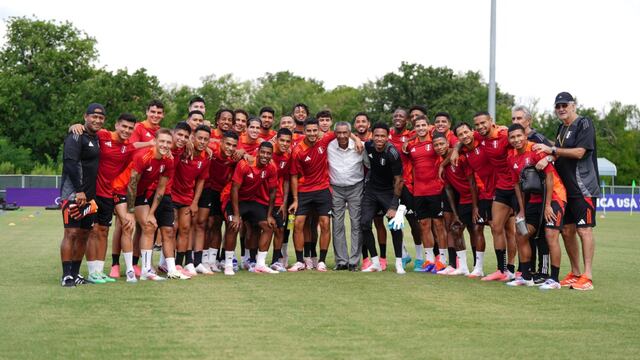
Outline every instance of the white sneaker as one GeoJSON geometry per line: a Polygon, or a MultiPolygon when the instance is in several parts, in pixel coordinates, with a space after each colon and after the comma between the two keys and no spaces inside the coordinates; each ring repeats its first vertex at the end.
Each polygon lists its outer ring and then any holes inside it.
{"type": "Polygon", "coordinates": [[[253,272],[258,273],[276,274],[280,273],[278,271],[274,270],[273,270],[265,265],[256,265],[253,272]]]}
{"type": "Polygon", "coordinates": [[[208,267],[201,263],[195,269],[196,272],[202,274],[208,275],[212,275],[213,273],[208,267]]]}
{"type": "Polygon", "coordinates": [[[291,266],[288,270],[290,272],[297,272],[302,271],[306,269],[306,265],[304,263],[300,262],[296,262],[295,264],[291,266]]]}
{"type": "Polygon", "coordinates": [[[438,271],[437,274],[442,275],[451,275],[449,274],[455,271],[455,269],[454,268],[448,265],[445,269],[438,271]]]}
{"type": "Polygon", "coordinates": [[[407,274],[406,273],[406,272],[403,267],[396,267],[396,274],[401,275],[407,274]]]}
{"type": "Polygon", "coordinates": [[[475,269],[470,273],[467,276],[467,277],[472,278],[479,278],[484,277],[484,273],[481,269],[477,268],[473,268],[475,269]]]}
{"type": "Polygon", "coordinates": [[[166,279],[156,274],[152,271],[148,271],[150,272],[145,272],[141,273],[140,278],[140,280],[162,281],[166,280],[166,279]]]}
{"type": "Polygon", "coordinates": [[[506,271],[508,272],[506,272],[508,280],[507,281],[515,280],[516,279],[516,275],[508,270],[506,271]]]}
{"type": "MultiPolygon", "coordinates": [[[[216,273],[222,272],[216,261],[216,263],[211,263],[209,264],[209,268],[211,272],[216,273]]],[[[237,271],[235,268],[234,271],[237,271]]]]}
{"type": "Polygon", "coordinates": [[[506,285],[509,286],[515,287],[516,286],[534,286],[533,280],[532,279],[528,280],[525,280],[523,277],[519,277],[514,280],[507,282],[506,285]]]}
{"type": "Polygon", "coordinates": [[[280,258],[280,262],[285,269],[288,265],[288,255],[283,255],[281,259],[280,258]]]}
{"type": "Polygon", "coordinates": [[[317,257],[311,257],[311,261],[313,266],[313,269],[317,269],[319,264],[319,258],[317,257]]]}
{"type": "Polygon", "coordinates": [[[452,272],[448,275],[456,276],[460,276],[461,275],[465,276],[469,275],[469,272],[467,268],[463,269],[459,267],[452,272]]]}
{"type": "Polygon", "coordinates": [[[184,271],[185,270],[188,272],[189,276],[196,276],[197,274],[197,273],[193,264],[191,262],[184,267],[184,271]]]}
{"type": "Polygon", "coordinates": [[[538,288],[541,290],[554,290],[561,289],[561,284],[550,278],[549,278],[538,288]]]}
{"type": "Polygon", "coordinates": [[[231,276],[235,275],[235,273],[232,266],[225,266],[224,269],[224,275],[231,276]]]}
{"type": "Polygon", "coordinates": [[[170,279],[186,280],[191,279],[191,278],[187,276],[176,270],[177,271],[174,271],[167,273],[167,278],[170,279]]]}
{"type": "Polygon", "coordinates": [[[365,269],[362,270],[362,272],[379,272],[383,270],[379,264],[373,264],[373,262],[370,266],[365,269]]]}
{"type": "Polygon", "coordinates": [[[279,272],[285,272],[287,271],[285,267],[279,262],[276,262],[271,265],[271,269],[272,269],[279,272]]]}
{"type": "Polygon", "coordinates": [[[138,280],[137,279],[135,276],[135,271],[131,270],[126,273],[126,282],[131,283],[137,283],[138,280]]]}
{"type": "Polygon", "coordinates": [[[316,267],[316,269],[320,272],[327,272],[327,267],[325,263],[323,262],[319,262],[316,267]]]}
{"type": "Polygon", "coordinates": [[[305,257],[303,258],[304,262],[305,268],[309,270],[313,270],[314,269],[314,265],[312,259],[309,257],[305,257]]]}
{"type": "Polygon", "coordinates": [[[249,270],[250,266],[250,263],[249,256],[246,256],[241,258],[241,267],[245,270],[249,270]]]}

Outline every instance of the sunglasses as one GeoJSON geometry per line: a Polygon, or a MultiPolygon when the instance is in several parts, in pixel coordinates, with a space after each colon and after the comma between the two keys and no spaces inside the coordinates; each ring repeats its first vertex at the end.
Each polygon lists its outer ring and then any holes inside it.
{"type": "Polygon", "coordinates": [[[568,107],[569,105],[569,103],[560,103],[555,105],[555,109],[557,110],[562,108],[563,109],[568,107]]]}

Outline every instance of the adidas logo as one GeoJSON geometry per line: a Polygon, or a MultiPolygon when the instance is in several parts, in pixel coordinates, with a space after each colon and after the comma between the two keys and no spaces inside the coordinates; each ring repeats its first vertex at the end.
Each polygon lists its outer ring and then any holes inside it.
{"type": "Polygon", "coordinates": [[[153,168],[151,165],[150,167],[146,169],[146,171],[151,172],[153,168]]]}
{"type": "Polygon", "coordinates": [[[112,147],[112,142],[110,141],[106,142],[105,141],[105,145],[109,146],[107,147],[112,147]]]}
{"type": "Polygon", "coordinates": [[[254,177],[253,173],[249,173],[247,176],[252,179],[254,178],[254,177]]]}
{"type": "Polygon", "coordinates": [[[547,221],[546,226],[554,226],[554,223],[552,222],[548,222],[547,221]]]}
{"type": "Polygon", "coordinates": [[[513,167],[514,169],[518,169],[518,166],[516,162],[513,167]]]}
{"type": "Polygon", "coordinates": [[[146,132],[145,136],[147,137],[151,137],[151,134],[148,132],[146,132]]]}
{"type": "Polygon", "coordinates": [[[303,160],[306,162],[311,160],[312,159],[308,156],[303,160]]]}
{"type": "Polygon", "coordinates": [[[410,152],[412,152],[412,153],[416,151],[416,148],[412,148],[410,152]]]}
{"type": "Polygon", "coordinates": [[[585,225],[586,223],[584,219],[582,219],[576,224],[579,225],[585,225]]]}
{"type": "Polygon", "coordinates": [[[90,141],[88,145],[90,147],[94,147],[93,143],[90,141]]]}

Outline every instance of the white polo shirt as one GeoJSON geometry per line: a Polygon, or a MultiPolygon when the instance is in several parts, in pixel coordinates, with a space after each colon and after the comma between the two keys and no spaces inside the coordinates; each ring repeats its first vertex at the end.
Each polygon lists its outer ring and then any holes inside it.
{"type": "Polygon", "coordinates": [[[345,150],[339,147],[337,138],[329,143],[328,148],[328,158],[329,166],[330,184],[334,186],[351,186],[363,181],[364,177],[363,159],[362,154],[357,152],[355,148],[355,142],[351,139],[349,139],[348,147],[345,150]]]}

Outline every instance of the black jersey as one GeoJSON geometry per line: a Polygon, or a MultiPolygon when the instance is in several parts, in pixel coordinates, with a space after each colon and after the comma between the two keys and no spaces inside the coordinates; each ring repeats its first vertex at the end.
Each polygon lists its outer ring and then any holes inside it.
{"type": "Polygon", "coordinates": [[[378,152],[375,148],[372,140],[365,143],[365,150],[370,169],[367,174],[366,186],[377,191],[389,191],[394,189],[394,176],[402,176],[402,163],[399,152],[391,143],[386,143],[382,152],[378,152]]]}
{"type": "Polygon", "coordinates": [[[556,138],[556,147],[561,148],[584,148],[586,152],[582,159],[576,159],[565,157],[559,157],[555,162],[555,167],[567,190],[567,197],[571,198],[580,197],[596,197],[600,196],[599,177],[597,162],[596,135],[592,121],[585,117],[579,117],[568,126],[563,123],[558,127],[556,138]]]}
{"type": "Polygon", "coordinates": [[[538,143],[544,144],[548,146],[552,146],[552,144],[545,136],[540,133],[538,133],[535,129],[531,129],[531,130],[527,137],[529,141],[540,144],[538,143]]]}
{"type": "Polygon", "coordinates": [[[81,135],[68,134],[64,142],[63,155],[63,166],[61,186],[61,197],[66,200],[72,195],[78,192],[84,192],[87,199],[94,199],[96,195],[96,185],[100,150],[98,137],[96,134],[90,135],[86,132],[81,135]]]}

